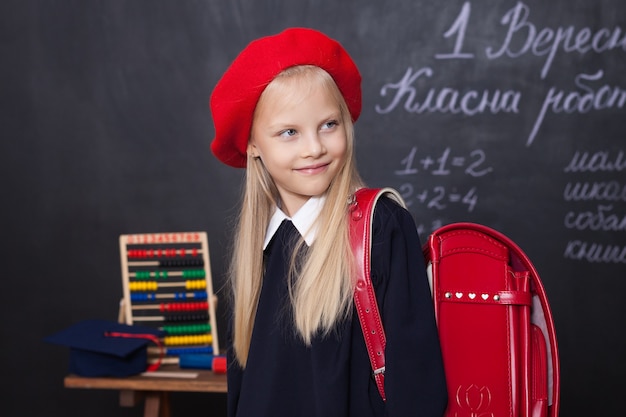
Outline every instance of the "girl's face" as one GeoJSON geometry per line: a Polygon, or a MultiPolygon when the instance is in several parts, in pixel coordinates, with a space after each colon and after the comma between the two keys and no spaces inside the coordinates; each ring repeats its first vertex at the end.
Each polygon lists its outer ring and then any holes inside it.
{"type": "Polygon", "coordinates": [[[286,80],[289,86],[288,95],[283,88],[266,91],[255,112],[248,151],[252,156],[260,158],[272,178],[280,194],[283,211],[291,217],[310,197],[322,195],[327,189],[344,164],[347,146],[347,138],[342,122],[340,107],[330,91],[326,88],[312,88],[306,83],[290,80],[286,80]]]}

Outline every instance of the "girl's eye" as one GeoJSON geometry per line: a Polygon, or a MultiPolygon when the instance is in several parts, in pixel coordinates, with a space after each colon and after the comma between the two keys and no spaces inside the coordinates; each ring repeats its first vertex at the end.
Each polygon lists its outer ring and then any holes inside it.
{"type": "Polygon", "coordinates": [[[296,130],[292,129],[287,129],[285,130],[280,132],[279,135],[279,136],[284,137],[290,137],[296,135],[296,130]]]}
{"type": "Polygon", "coordinates": [[[334,120],[332,120],[323,124],[322,129],[331,129],[337,126],[338,124],[338,122],[334,120]]]}

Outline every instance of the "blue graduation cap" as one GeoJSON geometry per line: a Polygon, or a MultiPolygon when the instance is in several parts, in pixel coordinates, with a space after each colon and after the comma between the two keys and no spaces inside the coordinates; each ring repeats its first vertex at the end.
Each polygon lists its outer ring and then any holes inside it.
{"type": "Polygon", "coordinates": [[[141,326],[127,325],[105,320],[85,320],[77,323],[55,334],[44,339],[46,342],[70,347],[69,372],[81,376],[93,377],[98,376],[127,376],[141,373],[149,369],[147,361],[147,346],[151,341],[160,345],[158,338],[165,333],[155,328],[141,326]]]}

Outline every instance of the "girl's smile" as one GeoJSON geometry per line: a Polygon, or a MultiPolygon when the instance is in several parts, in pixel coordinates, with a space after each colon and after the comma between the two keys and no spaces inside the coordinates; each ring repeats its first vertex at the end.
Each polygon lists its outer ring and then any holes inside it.
{"type": "Polygon", "coordinates": [[[301,168],[294,169],[298,172],[302,174],[309,175],[314,175],[322,172],[331,164],[316,164],[318,165],[309,166],[301,168]]]}

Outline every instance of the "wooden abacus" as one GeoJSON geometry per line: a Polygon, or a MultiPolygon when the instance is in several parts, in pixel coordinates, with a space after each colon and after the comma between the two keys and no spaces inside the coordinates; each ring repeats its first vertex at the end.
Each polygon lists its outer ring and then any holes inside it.
{"type": "Polygon", "coordinates": [[[219,347],[215,308],[217,298],[213,292],[207,234],[203,232],[179,232],[175,233],[133,234],[121,235],[119,239],[124,297],[122,303],[122,319],[126,324],[156,327],[164,331],[165,335],[162,341],[165,348],[165,362],[176,362],[179,355],[186,354],[219,354],[219,347]]]}

